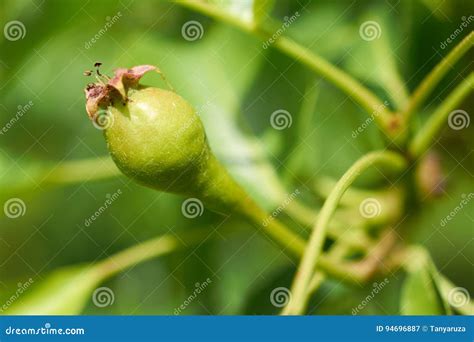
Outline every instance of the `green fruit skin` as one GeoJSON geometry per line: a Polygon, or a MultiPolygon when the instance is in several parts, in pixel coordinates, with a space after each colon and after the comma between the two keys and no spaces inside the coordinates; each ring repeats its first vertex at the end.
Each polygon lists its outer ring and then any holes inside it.
{"type": "Polygon", "coordinates": [[[231,177],[210,150],[201,120],[189,103],[173,91],[150,87],[140,87],[128,89],[128,100],[125,104],[115,101],[108,109],[113,118],[112,123],[105,131],[108,148],[115,163],[124,174],[144,185],[162,191],[171,192],[199,198],[209,207],[216,211],[229,213],[229,209],[243,213],[249,213],[255,205],[245,192],[231,177]]]}

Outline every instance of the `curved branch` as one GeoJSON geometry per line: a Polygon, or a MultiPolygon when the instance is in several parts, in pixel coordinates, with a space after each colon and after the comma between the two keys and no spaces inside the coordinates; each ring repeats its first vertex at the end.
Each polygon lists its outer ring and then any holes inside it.
{"type": "Polygon", "coordinates": [[[439,106],[421,129],[416,134],[409,146],[409,151],[412,157],[417,157],[419,156],[428,149],[431,142],[437,133],[440,131],[448,116],[455,108],[474,88],[474,73],[471,73],[466,79],[457,86],[439,106]]]}
{"type": "Polygon", "coordinates": [[[159,236],[127,248],[105,259],[100,261],[93,266],[94,270],[98,272],[103,280],[107,279],[126,269],[159,256],[167,254],[176,250],[202,243],[208,240],[213,231],[212,230],[200,228],[183,234],[178,236],[169,234],[159,236]]]}
{"type": "Polygon", "coordinates": [[[285,312],[287,314],[301,314],[305,308],[307,299],[308,287],[315,267],[320,257],[324,241],[326,237],[328,224],[343,194],[361,173],[371,166],[376,165],[384,165],[392,167],[395,171],[400,171],[407,166],[406,160],[402,156],[397,153],[386,151],[376,151],[368,154],[362,157],[351,166],[336,184],[323,206],[320,214],[316,222],[315,227],[306,248],[301,262],[295,277],[292,288],[292,298],[285,312]]]}
{"type": "Polygon", "coordinates": [[[414,92],[406,109],[403,113],[407,121],[410,119],[413,114],[430,94],[442,78],[461,57],[471,48],[474,43],[474,31],[471,31],[455,48],[451,50],[449,54],[441,60],[439,64],[427,75],[414,92]]]}

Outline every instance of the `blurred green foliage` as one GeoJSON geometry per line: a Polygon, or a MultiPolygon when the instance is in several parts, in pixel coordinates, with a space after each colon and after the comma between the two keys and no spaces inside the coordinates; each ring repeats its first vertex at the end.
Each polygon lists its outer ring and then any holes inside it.
{"type": "MultiPolygon", "coordinates": [[[[0,126],[4,126],[14,117],[18,107],[31,101],[35,104],[0,139],[0,197],[2,205],[10,197],[20,197],[26,204],[26,215],[16,219],[0,216],[0,304],[11,296],[17,284],[31,278],[38,282],[59,267],[100,260],[129,246],[161,234],[172,234],[207,226],[214,237],[204,243],[139,265],[108,281],[105,285],[115,290],[115,303],[107,308],[98,308],[90,301],[84,312],[88,314],[171,314],[193,291],[197,282],[213,279],[208,289],[186,308],[183,314],[258,314],[279,312],[269,301],[270,291],[279,286],[289,287],[295,264],[267,239],[255,234],[250,228],[223,237],[219,232],[228,225],[240,230],[246,223],[205,211],[201,218],[185,218],[180,211],[183,198],[143,188],[120,176],[97,181],[86,181],[55,187],[35,184],[61,161],[107,156],[107,150],[101,133],[92,126],[85,112],[83,88],[91,80],[81,74],[97,61],[104,63],[102,72],[110,75],[114,68],[145,64],[157,64],[179,93],[191,102],[201,115],[211,146],[219,157],[262,205],[269,209],[278,204],[283,193],[301,189],[308,204],[317,205],[321,201],[310,192],[311,181],[320,176],[339,177],[359,156],[382,145],[383,140],[374,124],[353,140],[351,132],[365,121],[366,113],[343,93],[293,60],[272,49],[263,49],[261,40],[172,3],[161,1],[63,1],[7,0],[0,3],[0,24],[19,19],[26,28],[25,38],[15,41],[0,39],[0,126]],[[269,123],[270,115],[280,108],[292,113],[293,125],[287,130],[274,130],[269,123]],[[192,19],[203,25],[203,37],[193,42],[182,38],[182,26],[192,19]],[[118,188],[124,194],[88,228],[84,223],[118,188]],[[120,18],[87,49],[86,44],[120,11],[120,18]],[[301,110],[314,93],[314,106],[301,110]]],[[[384,99],[392,100],[384,87],[385,67],[392,59],[411,90],[449,50],[441,50],[440,45],[473,9],[467,1],[445,1],[442,8],[425,1],[282,1],[276,1],[272,13],[278,21],[298,11],[301,15],[285,33],[355,76],[384,99]],[[382,24],[382,38],[388,49],[378,54],[374,45],[359,38],[359,25],[375,18],[382,24]]],[[[400,234],[409,241],[427,246],[439,270],[456,284],[474,294],[473,271],[474,256],[473,239],[474,203],[470,203],[444,228],[439,223],[461,200],[461,195],[473,191],[474,161],[473,123],[467,129],[456,131],[445,129],[434,147],[440,154],[446,177],[446,189],[439,199],[423,199],[401,223],[400,234]]],[[[352,288],[331,279],[313,298],[312,314],[349,314],[367,294],[371,287],[352,288]]],[[[360,314],[398,314],[402,274],[394,274],[392,282],[360,314]]],[[[420,124],[472,67],[472,59],[466,57],[441,84],[417,120],[420,124]]],[[[361,185],[375,186],[384,179],[376,172],[362,178],[361,185]]],[[[160,86],[160,80],[147,76],[144,82],[160,86]]],[[[472,114],[472,97],[462,107],[472,114]]]]}

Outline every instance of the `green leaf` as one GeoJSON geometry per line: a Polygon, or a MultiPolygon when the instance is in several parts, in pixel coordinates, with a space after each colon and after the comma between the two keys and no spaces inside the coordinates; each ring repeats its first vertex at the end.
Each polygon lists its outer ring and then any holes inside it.
{"type": "Polygon", "coordinates": [[[392,29],[394,26],[391,21],[386,15],[383,9],[377,9],[368,17],[364,17],[360,19],[360,24],[357,28],[353,30],[355,37],[356,45],[351,52],[352,58],[347,60],[346,65],[348,70],[357,77],[375,87],[379,87],[385,91],[383,104],[387,107],[389,98],[398,108],[403,108],[406,104],[408,100],[408,93],[403,79],[399,70],[398,62],[394,48],[403,40],[398,31],[392,29]]]}
{"type": "Polygon", "coordinates": [[[53,272],[38,284],[34,284],[9,307],[3,313],[11,315],[70,315],[79,314],[91,298],[92,293],[101,282],[101,275],[94,268],[89,265],[76,266],[66,267],[53,272]]]}
{"type": "Polygon", "coordinates": [[[427,252],[422,248],[417,247],[413,252],[411,257],[412,263],[406,267],[408,274],[403,285],[401,297],[401,305],[400,310],[402,315],[444,315],[450,312],[447,305],[441,297],[437,287],[436,280],[438,277],[438,273],[427,252]]]}
{"type": "Polygon", "coordinates": [[[429,271],[427,268],[422,268],[418,272],[410,273],[404,283],[401,302],[401,313],[404,315],[440,315],[445,314],[444,310],[438,298],[434,283],[429,271]]]}

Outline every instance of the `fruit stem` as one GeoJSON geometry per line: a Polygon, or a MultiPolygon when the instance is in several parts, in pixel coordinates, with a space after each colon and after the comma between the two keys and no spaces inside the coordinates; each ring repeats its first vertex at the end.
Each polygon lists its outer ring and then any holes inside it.
{"type": "Polygon", "coordinates": [[[340,179],[336,184],[323,206],[307,245],[295,277],[292,288],[292,297],[285,312],[288,314],[301,314],[305,307],[307,300],[307,291],[313,272],[322,252],[322,248],[326,237],[328,224],[343,194],[361,173],[373,165],[389,166],[398,172],[407,166],[406,160],[399,154],[389,151],[376,151],[367,154],[355,162],[340,179]]]}
{"type": "MultiPolygon", "coordinates": [[[[308,297],[315,293],[319,288],[322,284],[326,278],[325,274],[321,272],[317,271],[315,271],[313,277],[312,277],[308,286],[308,290],[307,293],[308,297]]],[[[288,315],[287,310],[288,310],[288,306],[286,306],[282,311],[280,315],[288,315]]]]}
{"type": "Polygon", "coordinates": [[[472,73],[458,85],[438,107],[421,129],[416,134],[409,146],[410,155],[415,159],[428,149],[436,134],[440,131],[448,116],[455,108],[474,88],[474,72],[470,72],[472,73]]]}

